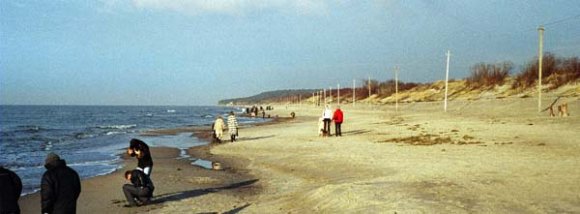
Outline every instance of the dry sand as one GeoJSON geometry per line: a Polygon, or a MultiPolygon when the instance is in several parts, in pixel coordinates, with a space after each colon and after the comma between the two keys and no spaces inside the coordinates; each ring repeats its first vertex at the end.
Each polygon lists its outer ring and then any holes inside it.
{"type": "MultiPolygon", "coordinates": [[[[298,115],[296,119],[267,125],[241,128],[240,142],[194,149],[189,152],[199,157],[220,161],[228,169],[221,171],[203,170],[189,165],[187,161],[174,159],[178,150],[154,151],[155,166],[152,177],[156,183],[157,204],[131,209],[121,208],[123,177],[118,173],[83,181],[83,191],[79,204],[79,213],[121,213],[128,212],[179,213],[397,213],[580,213],[580,101],[576,98],[567,98],[572,116],[564,118],[549,118],[546,113],[537,114],[537,102],[533,99],[508,98],[476,101],[451,101],[448,113],[442,112],[442,102],[400,104],[400,112],[395,112],[393,106],[343,106],[345,117],[342,137],[317,137],[317,118],[323,109],[311,106],[276,106],[272,115],[288,116],[292,111],[298,115]]],[[[38,206],[38,195],[33,195],[21,200],[21,206],[38,206]]],[[[26,207],[24,214],[34,209],[26,207]]],[[[130,167],[137,164],[129,161],[130,167]]]]}
{"type": "MultiPolygon", "coordinates": [[[[248,169],[258,178],[262,191],[258,194],[244,198],[249,205],[241,213],[576,213],[580,212],[580,116],[580,103],[576,97],[568,100],[572,116],[565,118],[549,118],[546,113],[538,114],[536,101],[532,99],[511,99],[451,102],[449,112],[443,114],[441,102],[402,104],[400,113],[395,113],[393,107],[356,107],[344,106],[346,120],[343,126],[343,137],[318,138],[316,118],[320,115],[321,109],[308,106],[286,108],[279,105],[275,113],[283,116],[295,111],[299,117],[290,122],[240,130],[241,142],[212,148],[212,153],[222,155],[250,159],[248,169]],[[423,140],[421,144],[440,143],[433,145],[413,145],[401,140],[410,137],[423,140]]],[[[158,211],[166,213],[181,212],[193,206],[200,206],[195,197],[178,202],[172,202],[158,211]]]]}

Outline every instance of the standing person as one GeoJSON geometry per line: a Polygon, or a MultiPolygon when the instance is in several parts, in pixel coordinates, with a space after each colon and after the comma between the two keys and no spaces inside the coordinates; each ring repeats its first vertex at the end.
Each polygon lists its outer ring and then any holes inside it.
{"type": "Polygon", "coordinates": [[[335,124],[335,136],[342,136],[341,131],[341,125],[343,121],[343,113],[340,108],[340,106],[337,106],[336,110],[334,112],[333,116],[333,120],[335,124]]]}
{"type": "Polygon", "coordinates": [[[213,129],[217,139],[218,143],[221,143],[221,139],[223,135],[223,133],[225,129],[225,124],[223,119],[221,115],[218,115],[214,123],[213,129]]]}
{"type": "Polygon", "coordinates": [[[66,161],[62,159],[56,154],[51,152],[47,155],[45,167],[47,170],[42,177],[41,186],[41,203],[42,213],[76,213],[76,208],[77,200],[81,192],[81,185],[79,176],[76,171],[66,165],[66,161]]]}
{"type": "Polygon", "coordinates": [[[237,120],[233,111],[231,111],[227,119],[228,129],[231,141],[232,142],[234,142],[236,139],[237,134],[238,136],[238,124],[237,120]]]}
{"type": "Polygon", "coordinates": [[[21,180],[17,174],[10,170],[4,168],[0,165],[0,214],[20,214],[20,209],[18,203],[19,198],[22,191],[22,185],[21,180]]]}
{"type": "Polygon", "coordinates": [[[136,157],[138,161],[138,165],[137,169],[142,170],[147,176],[151,176],[152,171],[153,163],[149,147],[146,143],[138,139],[131,139],[129,148],[128,148],[127,152],[130,156],[135,157],[136,157]]]}
{"type": "Polygon", "coordinates": [[[129,170],[125,172],[124,177],[131,184],[125,184],[122,189],[128,203],[125,207],[132,207],[144,205],[148,204],[152,198],[153,192],[155,188],[152,182],[148,176],[143,172],[139,170],[135,169],[136,170],[129,170]]]}
{"type": "Polygon", "coordinates": [[[324,133],[327,135],[325,136],[330,136],[331,134],[330,124],[332,120],[332,112],[329,105],[326,105],[326,106],[323,112],[322,116],[324,124],[324,133]]]}

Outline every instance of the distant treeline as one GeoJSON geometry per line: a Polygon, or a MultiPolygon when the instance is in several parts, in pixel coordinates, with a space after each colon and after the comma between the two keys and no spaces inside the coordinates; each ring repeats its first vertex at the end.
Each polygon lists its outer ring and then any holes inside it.
{"type": "MultiPolygon", "coordinates": [[[[527,63],[522,70],[515,74],[512,74],[514,67],[513,63],[508,61],[497,63],[477,63],[470,68],[472,74],[464,79],[465,84],[468,88],[477,89],[477,88],[490,89],[496,86],[501,86],[505,84],[508,77],[512,77],[511,88],[517,90],[525,90],[533,87],[537,87],[538,73],[538,59],[536,58],[527,63]]],[[[557,88],[568,83],[576,81],[580,79],[580,62],[578,57],[558,57],[554,54],[548,53],[544,55],[542,65],[542,83],[552,89],[557,88]]],[[[265,92],[254,96],[243,98],[222,100],[218,103],[222,105],[228,104],[249,105],[263,103],[297,103],[310,98],[317,92],[322,91],[322,89],[305,89],[301,90],[284,90],[265,92]]],[[[388,97],[395,93],[396,84],[395,80],[387,80],[382,82],[377,80],[362,80],[363,86],[354,89],[356,100],[364,99],[369,96],[369,89],[371,95],[375,95],[381,97],[388,97]]],[[[432,85],[434,83],[424,83],[406,82],[398,81],[398,88],[399,92],[415,89],[423,89],[416,87],[432,85]]],[[[353,92],[353,88],[340,88],[340,93],[341,97],[351,98],[353,92]]],[[[336,88],[331,92],[326,95],[332,98],[337,98],[336,88]]]]}

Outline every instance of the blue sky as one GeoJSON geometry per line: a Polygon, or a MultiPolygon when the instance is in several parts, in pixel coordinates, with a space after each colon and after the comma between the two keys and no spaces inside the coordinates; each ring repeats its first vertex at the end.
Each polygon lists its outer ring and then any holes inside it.
{"type": "Polygon", "coordinates": [[[221,99],[248,96],[269,90],[334,87],[338,84],[350,87],[354,78],[359,82],[369,77],[382,81],[393,78],[393,65],[401,67],[400,80],[419,82],[436,81],[444,78],[445,50],[451,50],[451,78],[462,78],[468,75],[470,66],[479,62],[493,63],[508,60],[520,66],[537,55],[537,26],[546,23],[545,50],[561,56],[580,56],[580,3],[576,0],[507,0],[501,1],[449,0],[425,1],[379,0],[362,1],[354,0],[240,0],[190,1],[154,0],[86,0],[22,1],[0,0],[0,104],[133,105],[212,105],[221,99]]]}

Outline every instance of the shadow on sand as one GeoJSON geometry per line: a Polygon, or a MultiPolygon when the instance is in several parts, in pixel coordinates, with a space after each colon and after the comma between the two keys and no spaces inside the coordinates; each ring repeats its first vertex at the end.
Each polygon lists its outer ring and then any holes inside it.
{"type": "Polygon", "coordinates": [[[358,135],[367,133],[371,132],[368,130],[351,130],[353,131],[348,131],[341,133],[344,135],[358,135]]]}
{"type": "Polygon", "coordinates": [[[243,141],[249,141],[258,140],[272,138],[276,136],[277,135],[269,135],[267,136],[253,137],[249,138],[251,137],[242,137],[238,138],[238,140],[243,141]]]}
{"type": "MultiPolygon", "coordinates": [[[[196,197],[211,193],[217,192],[221,190],[225,190],[234,189],[246,186],[251,185],[259,181],[259,179],[255,179],[232,184],[226,186],[214,188],[197,189],[174,193],[169,193],[157,196],[153,198],[150,204],[152,205],[164,203],[166,202],[177,201],[189,198],[196,197]]],[[[235,213],[240,211],[235,209],[228,212],[229,213],[235,213]]],[[[247,204],[247,205],[236,209],[243,209],[251,204],[247,204]]]]}

